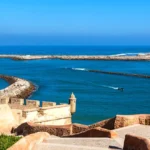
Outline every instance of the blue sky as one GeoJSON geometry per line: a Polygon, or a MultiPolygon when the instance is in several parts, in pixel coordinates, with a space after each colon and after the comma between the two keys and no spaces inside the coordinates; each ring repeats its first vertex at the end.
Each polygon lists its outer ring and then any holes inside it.
{"type": "Polygon", "coordinates": [[[107,45],[137,45],[135,44],[144,45],[150,45],[150,0],[83,0],[23,0],[25,1],[17,0],[0,0],[0,45],[29,45],[36,44],[43,45],[76,44],[107,45]]]}

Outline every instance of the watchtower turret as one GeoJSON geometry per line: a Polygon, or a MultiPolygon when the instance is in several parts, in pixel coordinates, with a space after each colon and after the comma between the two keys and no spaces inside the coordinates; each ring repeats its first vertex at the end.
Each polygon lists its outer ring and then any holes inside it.
{"type": "Polygon", "coordinates": [[[69,99],[70,109],[71,114],[74,114],[76,111],[76,98],[74,94],[75,93],[72,93],[69,99]]]}

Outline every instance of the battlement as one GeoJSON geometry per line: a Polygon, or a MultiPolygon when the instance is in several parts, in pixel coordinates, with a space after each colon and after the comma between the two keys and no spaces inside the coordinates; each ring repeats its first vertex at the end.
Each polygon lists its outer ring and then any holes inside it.
{"type": "MultiPolygon", "coordinates": [[[[69,104],[58,104],[57,106],[56,102],[43,101],[33,100],[28,100],[30,99],[25,100],[20,98],[12,98],[6,97],[4,98],[0,98],[0,104],[8,104],[13,111],[20,110],[21,112],[21,116],[18,117],[18,121],[19,123],[28,122],[32,122],[40,124],[49,125],[62,125],[71,124],[72,122],[71,117],[72,119],[72,112],[71,105],[69,104]],[[41,103],[41,106],[40,104],[41,103]]],[[[71,99],[70,97],[69,101],[71,99]]],[[[17,113],[16,114],[17,116],[17,113]]]]}

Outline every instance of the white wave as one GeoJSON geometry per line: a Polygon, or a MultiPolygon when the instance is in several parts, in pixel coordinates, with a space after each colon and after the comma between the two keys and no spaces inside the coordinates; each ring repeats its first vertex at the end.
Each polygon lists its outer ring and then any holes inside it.
{"type": "Polygon", "coordinates": [[[73,70],[86,71],[88,71],[88,69],[84,68],[70,68],[73,70]]]}
{"type": "Polygon", "coordinates": [[[146,55],[150,53],[145,53],[139,52],[141,53],[123,53],[111,55],[109,56],[133,56],[142,55],[146,55]]]}

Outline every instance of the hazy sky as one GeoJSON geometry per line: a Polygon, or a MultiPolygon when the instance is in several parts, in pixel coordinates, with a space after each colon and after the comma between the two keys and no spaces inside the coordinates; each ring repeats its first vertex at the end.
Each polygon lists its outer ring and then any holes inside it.
{"type": "Polygon", "coordinates": [[[61,44],[100,44],[104,45],[119,44],[134,45],[138,44],[143,45],[150,45],[150,0],[83,0],[0,0],[0,45],[14,45],[21,44],[25,45],[32,44],[43,44],[47,45],[52,44],[52,45],[61,44]]]}

